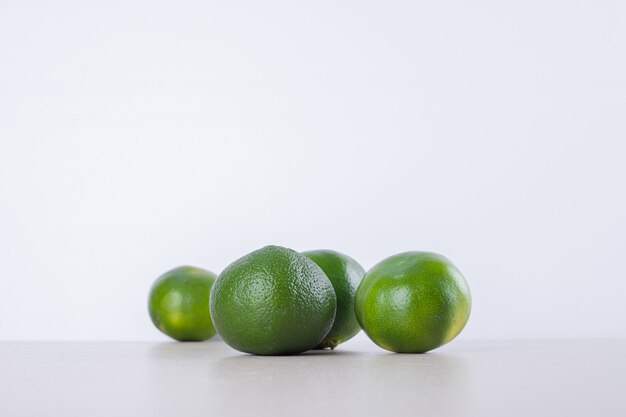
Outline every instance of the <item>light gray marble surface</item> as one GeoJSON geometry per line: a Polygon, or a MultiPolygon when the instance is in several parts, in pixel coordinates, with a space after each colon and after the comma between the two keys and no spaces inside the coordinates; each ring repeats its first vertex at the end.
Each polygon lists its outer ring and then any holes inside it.
{"type": "Polygon", "coordinates": [[[259,357],[239,353],[219,341],[201,343],[25,342],[0,342],[0,417],[33,416],[291,416],[488,416],[626,416],[626,340],[524,341],[455,341],[429,354],[417,355],[387,353],[363,338],[345,344],[335,351],[315,351],[291,357],[259,357]]]}

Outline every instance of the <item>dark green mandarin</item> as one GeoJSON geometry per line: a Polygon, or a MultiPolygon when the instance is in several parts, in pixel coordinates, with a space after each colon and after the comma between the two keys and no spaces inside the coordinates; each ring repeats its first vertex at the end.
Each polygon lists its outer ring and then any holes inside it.
{"type": "Polygon", "coordinates": [[[179,341],[203,341],[215,335],[216,331],[212,323],[209,307],[209,300],[211,288],[217,276],[210,271],[190,266],[182,266],[171,270],[160,276],[153,285],[150,291],[148,304],[150,317],[155,326],[163,333],[179,341]]]}
{"type": "Polygon", "coordinates": [[[275,246],[266,246],[235,261],[221,273],[212,289],[210,303],[211,315],[218,332],[225,342],[239,351],[261,355],[282,355],[299,353],[313,348],[321,342],[331,329],[336,314],[336,297],[331,283],[319,266],[299,253],[287,248],[275,246]]]}
{"type": "Polygon", "coordinates": [[[467,322],[471,309],[471,296],[469,288],[462,274],[446,257],[430,252],[407,252],[392,256],[378,263],[366,273],[357,291],[355,301],[355,309],[358,320],[366,334],[379,346],[390,351],[409,353],[422,353],[446,344],[459,334],[467,322]]]}
{"type": "Polygon", "coordinates": [[[316,348],[329,348],[333,349],[338,345],[348,340],[356,335],[361,329],[356,317],[354,309],[354,299],[357,288],[365,272],[362,266],[352,258],[346,255],[330,250],[315,250],[301,253],[318,265],[330,280],[333,286],[337,299],[337,312],[333,326],[329,333],[316,348]]]}

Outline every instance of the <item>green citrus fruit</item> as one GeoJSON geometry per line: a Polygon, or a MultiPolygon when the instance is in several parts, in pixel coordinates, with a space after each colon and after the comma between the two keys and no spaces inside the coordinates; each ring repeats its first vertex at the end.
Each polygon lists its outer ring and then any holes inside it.
{"type": "Polygon", "coordinates": [[[203,341],[215,335],[216,331],[212,323],[209,308],[209,299],[211,288],[217,276],[209,271],[189,266],[182,266],[171,270],[160,276],[153,285],[150,291],[148,304],[150,317],[155,326],[163,333],[179,341],[203,341]]]}
{"type": "Polygon", "coordinates": [[[348,340],[354,336],[361,330],[355,314],[354,307],[354,299],[356,290],[365,272],[362,266],[352,258],[346,255],[330,250],[315,250],[301,253],[318,265],[330,280],[333,286],[337,299],[337,313],[331,330],[317,348],[329,348],[333,349],[338,345],[348,340]]]}
{"type": "Polygon", "coordinates": [[[421,353],[434,349],[450,341],[460,333],[468,320],[471,308],[471,296],[469,288],[461,272],[446,258],[438,254],[427,252],[406,252],[385,259],[374,266],[366,273],[357,291],[355,301],[355,309],[358,321],[365,332],[376,344],[385,349],[396,352],[421,353]]]}
{"type": "Polygon", "coordinates": [[[219,276],[211,292],[210,307],[214,324],[224,341],[232,347],[243,352],[262,355],[278,355],[299,353],[313,348],[319,344],[328,333],[334,321],[336,310],[336,297],[331,283],[320,267],[303,255],[290,249],[276,246],[266,246],[247,255],[230,264],[219,276]]]}

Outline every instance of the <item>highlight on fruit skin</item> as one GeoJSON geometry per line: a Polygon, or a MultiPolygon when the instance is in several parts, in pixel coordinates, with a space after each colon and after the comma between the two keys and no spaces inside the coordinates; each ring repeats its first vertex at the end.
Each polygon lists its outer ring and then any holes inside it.
{"type": "Polygon", "coordinates": [[[210,292],[216,277],[214,273],[200,268],[189,266],[182,266],[173,269],[158,277],[150,289],[148,300],[148,308],[150,317],[154,325],[163,333],[178,341],[204,341],[214,336],[216,331],[211,319],[209,306],[210,292]]]}
{"type": "Polygon", "coordinates": [[[259,355],[287,355],[300,353],[312,349],[320,343],[331,329],[335,318],[337,303],[336,296],[330,281],[319,266],[302,254],[287,248],[276,246],[267,246],[250,253],[231,263],[219,276],[211,292],[210,305],[211,314],[215,327],[224,341],[233,348],[243,352],[259,355]]]}
{"type": "Polygon", "coordinates": [[[386,258],[374,266],[366,273],[357,290],[355,300],[355,310],[357,318],[366,335],[379,346],[387,350],[402,353],[424,353],[448,343],[460,333],[468,321],[471,310],[471,293],[465,278],[452,262],[444,256],[430,252],[405,252],[386,258]]]}
{"type": "Polygon", "coordinates": [[[337,298],[337,313],[332,328],[326,337],[317,345],[316,349],[329,348],[333,350],[340,344],[354,337],[361,329],[356,317],[354,306],[354,299],[357,288],[365,272],[362,266],[355,260],[349,256],[335,251],[322,249],[303,252],[301,253],[317,264],[324,272],[331,282],[337,298]]]}

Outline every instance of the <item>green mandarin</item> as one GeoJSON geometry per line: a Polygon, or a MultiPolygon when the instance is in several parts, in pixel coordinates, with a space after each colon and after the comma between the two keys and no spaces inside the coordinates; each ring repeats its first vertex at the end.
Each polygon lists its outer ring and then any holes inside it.
{"type": "Polygon", "coordinates": [[[276,246],[266,246],[235,261],[220,274],[212,290],[210,303],[211,315],[218,332],[227,344],[240,351],[260,355],[283,355],[300,353],[315,347],[325,338],[332,326],[336,312],[336,297],[331,283],[320,267],[303,255],[290,249],[276,246]]]}
{"type": "Polygon", "coordinates": [[[333,286],[337,299],[337,312],[333,326],[329,333],[316,348],[329,348],[333,349],[338,345],[348,340],[356,335],[361,329],[356,317],[354,309],[354,299],[357,288],[365,272],[362,266],[352,258],[346,255],[330,250],[315,250],[301,253],[316,263],[324,272],[330,280],[333,286]]]}

